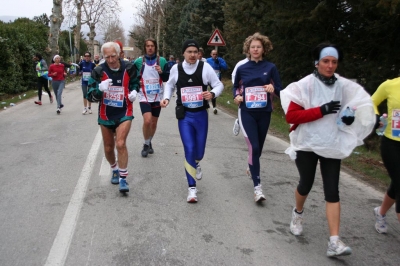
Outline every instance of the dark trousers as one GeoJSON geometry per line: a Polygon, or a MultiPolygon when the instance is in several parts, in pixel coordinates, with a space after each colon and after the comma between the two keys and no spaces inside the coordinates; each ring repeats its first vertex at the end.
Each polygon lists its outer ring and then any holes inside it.
{"type": "Polygon", "coordinates": [[[49,89],[48,82],[48,80],[46,78],[42,77],[38,77],[37,83],[38,97],[39,101],[41,101],[42,92],[42,88],[43,86],[45,90],[48,94],[50,98],[51,97],[51,93],[49,89]]]}

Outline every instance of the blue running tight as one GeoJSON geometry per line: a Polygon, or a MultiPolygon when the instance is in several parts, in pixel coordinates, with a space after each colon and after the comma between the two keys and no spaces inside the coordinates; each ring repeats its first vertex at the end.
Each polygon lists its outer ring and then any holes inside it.
{"type": "Polygon", "coordinates": [[[178,125],[181,138],[184,147],[185,159],[185,169],[186,175],[188,182],[189,187],[196,186],[195,175],[196,177],[196,165],[203,157],[205,152],[206,142],[208,130],[208,114],[207,110],[203,110],[196,112],[190,112],[186,111],[184,119],[178,120],[178,125]]]}
{"type": "Polygon", "coordinates": [[[248,162],[252,179],[253,179],[254,186],[258,186],[260,183],[260,159],[268,130],[270,122],[271,116],[271,112],[253,111],[255,112],[248,111],[243,109],[239,109],[239,118],[241,129],[248,147],[248,162]]]}

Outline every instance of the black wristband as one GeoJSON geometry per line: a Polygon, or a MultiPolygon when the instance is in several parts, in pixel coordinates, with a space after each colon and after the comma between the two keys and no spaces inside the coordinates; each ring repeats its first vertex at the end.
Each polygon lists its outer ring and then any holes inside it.
{"type": "Polygon", "coordinates": [[[211,98],[214,99],[215,97],[215,93],[213,92],[209,92],[211,93],[213,97],[211,98]]]}

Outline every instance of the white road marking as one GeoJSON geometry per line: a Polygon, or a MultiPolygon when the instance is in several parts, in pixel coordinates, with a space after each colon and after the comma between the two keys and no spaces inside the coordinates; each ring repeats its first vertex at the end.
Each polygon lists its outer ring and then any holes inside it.
{"type": "Polygon", "coordinates": [[[101,131],[99,130],[93,142],[80,176],[66,211],[53,244],[46,261],[45,266],[60,266],[64,265],[68,254],[70,245],[73,237],[86,192],[89,181],[92,174],[93,168],[102,140],[101,131]]]}
{"type": "Polygon", "coordinates": [[[100,178],[100,183],[102,186],[107,185],[109,184],[111,176],[111,168],[108,162],[105,157],[103,157],[101,165],[99,174],[100,178]]]}

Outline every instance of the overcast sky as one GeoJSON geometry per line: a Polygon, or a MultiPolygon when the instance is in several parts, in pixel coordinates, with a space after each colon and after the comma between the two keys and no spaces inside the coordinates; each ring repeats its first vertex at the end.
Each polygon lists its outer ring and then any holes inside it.
{"type": "MultiPolygon", "coordinates": [[[[53,4],[53,0],[2,0],[0,11],[0,17],[9,16],[23,17],[27,17],[31,19],[35,16],[39,16],[44,13],[45,13],[50,17],[53,4]]],[[[138,13],[135,7],[141,1],[137,0],[118,0],[120,6],[122,11],[119,15],[121,21],[125,30],[126,35],[132,24],[136,22],[134,19],[134,13],[138,13]]],[[[67,18],[65,18],[63,24],[69,23],[68,22],[67,18]]],[[[62,25],[63,28],[68,25],[62,25]]]]}

